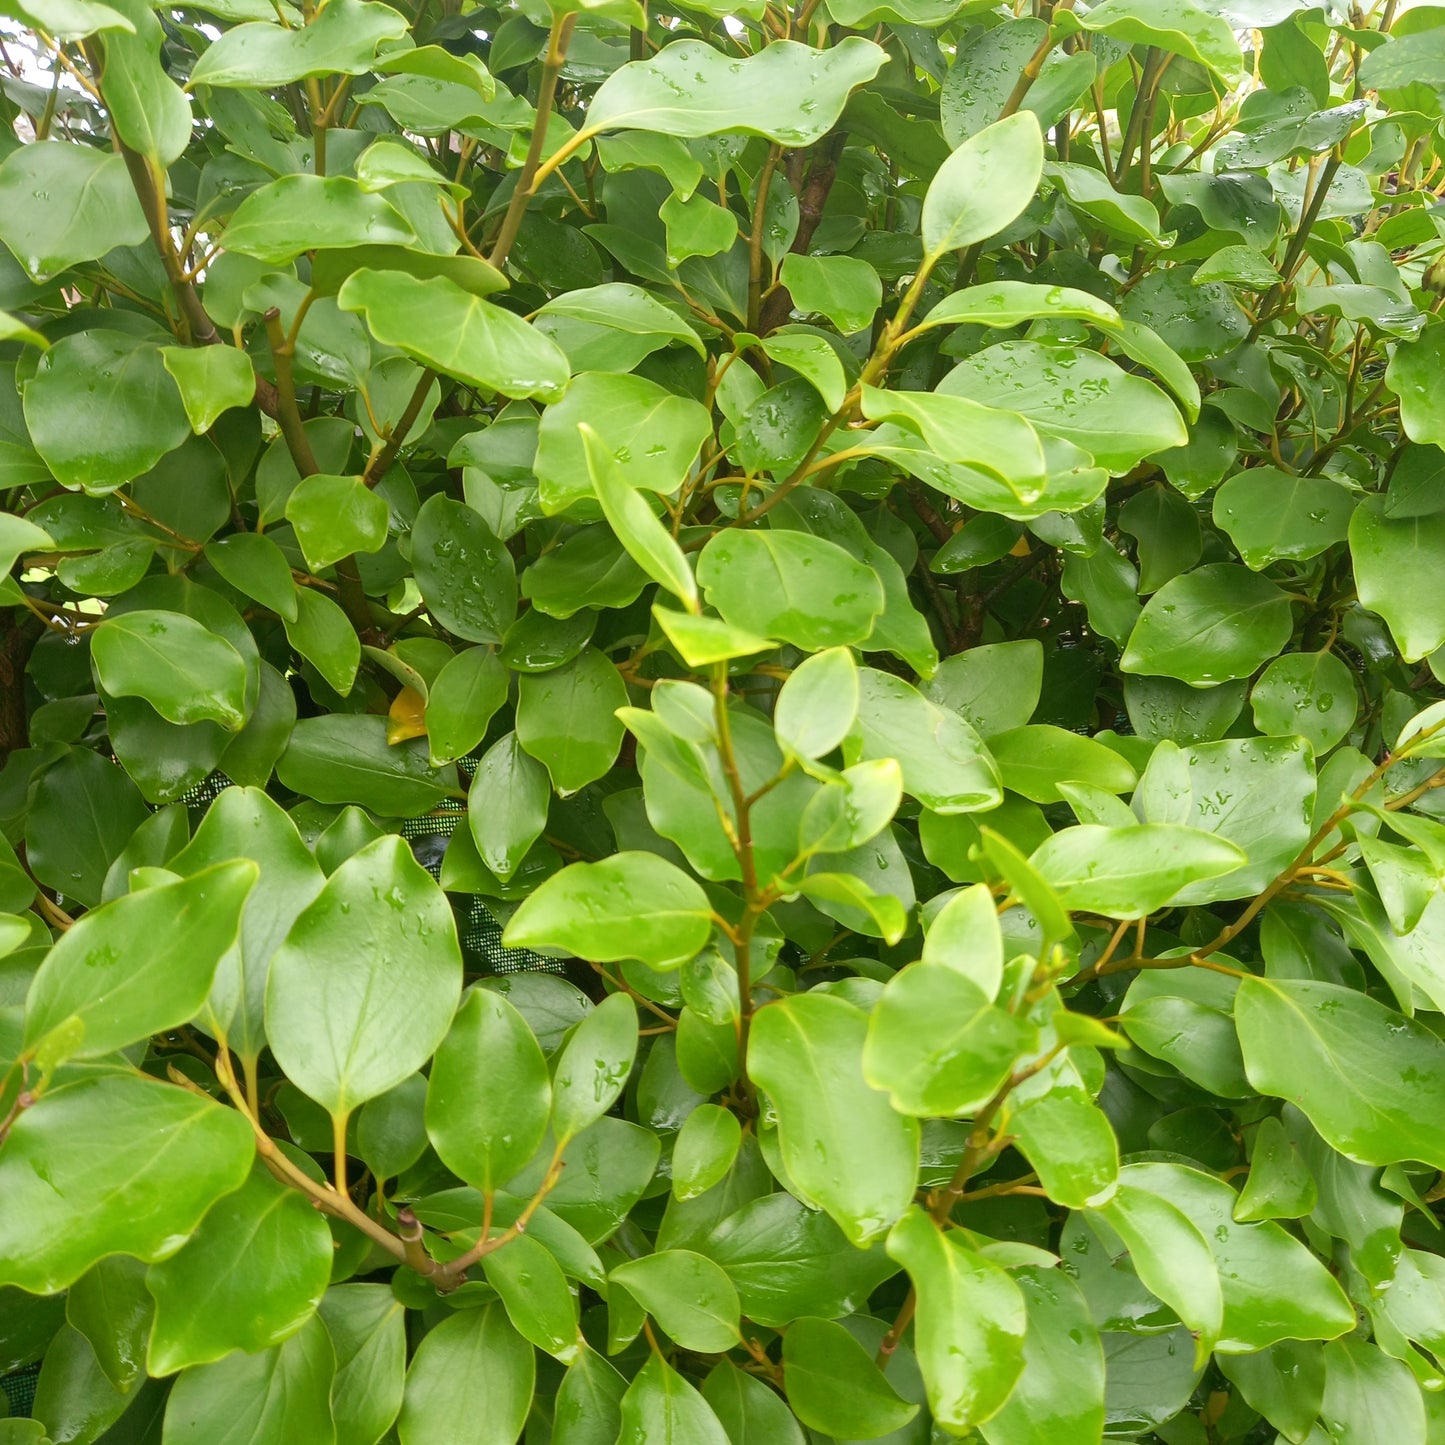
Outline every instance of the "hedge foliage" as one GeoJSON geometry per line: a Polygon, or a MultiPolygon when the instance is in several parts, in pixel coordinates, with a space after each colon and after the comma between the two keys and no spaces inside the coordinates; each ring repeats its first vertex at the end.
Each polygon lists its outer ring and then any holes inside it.
{"type": "Polygon", "coordinates": [[[1085,1445],[1111,1438],[1408,1445],[1445,1440],[1445,794],[1445,326],[1439,319],[1445,9],[1275,0],[805,0],[515,0],[514,4],[313,0],[0,0],[0,563],[0,1371],[41,1360],[33,1418],[0,1421],[0,1441],[196,1445],[799,1445],[805,1441],[1085,1445]]]}

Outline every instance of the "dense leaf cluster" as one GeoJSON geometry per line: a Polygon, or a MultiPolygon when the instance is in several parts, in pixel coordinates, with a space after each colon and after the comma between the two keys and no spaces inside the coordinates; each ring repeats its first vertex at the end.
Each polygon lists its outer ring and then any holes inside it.
{"type": "Polygon", "coordinates": [[[40,1363],[33,1417],[0,1421],[0,1441],[184,1445],[779,1445],[982,1438],[988,1445],[1435,1442],[1445,1438],[1445,731],[1445,326],[1438,321],[1445,9],[1286,0],[717,0],[467,1],[304,0],[0,0],[0,1373],[40,1363]]]}

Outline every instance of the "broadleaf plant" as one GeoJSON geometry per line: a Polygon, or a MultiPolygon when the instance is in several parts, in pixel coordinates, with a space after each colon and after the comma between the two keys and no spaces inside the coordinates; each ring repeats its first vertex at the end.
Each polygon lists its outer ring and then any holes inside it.
{"type": "Polygon", "coordinates": [[[1445,379],[1445,9],[1390,0],[651,0],[6,1],[0,4],[0,1363],[3,1441],[128,1445],[671,1445],[986,1444],[1429,1445],[1445,1428],[1445,379]]]}

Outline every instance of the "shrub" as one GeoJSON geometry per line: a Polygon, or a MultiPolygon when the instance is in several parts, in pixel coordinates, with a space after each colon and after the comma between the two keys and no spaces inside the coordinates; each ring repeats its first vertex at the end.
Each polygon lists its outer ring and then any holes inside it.
{"type": "Polygon", "coordinates": [[[1107,0],[1022,14],[954,0],[480,6],[218,0],[154,12],[136,0],[6,0],[0,248],[0,607],[0,1371],[40,1363],[33,1420],[0,1421],[0,1440],[325,1445],[743,1445],[835,1440],[1038,1442],[1424,1439],[1445,1429],[1445,1237],[1435,1211],[1445,1164],[1445,733],[1445,327],[1434,317],[1445,11],[1303,9],[1287,0],[1107,0]]]}

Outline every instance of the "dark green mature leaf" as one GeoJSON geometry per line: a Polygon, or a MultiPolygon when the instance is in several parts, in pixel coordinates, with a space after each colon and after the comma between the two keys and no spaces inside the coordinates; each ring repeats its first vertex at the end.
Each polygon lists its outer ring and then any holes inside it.
{"type": "Polygon", "coordinates": [[[1212,564],[1182,575],[1165,584],[1148,602],[1131,632],[1120,667],[1127,672],[1175,677],[1197,687],[1249,676],[1264,662],[1284,648],[1290,636],[1291,622],[1288,600],[1276,585],[1231,564],[1212,564]]]}
{"type": "Polygon", "coordinates": [[[915,1121],[892,1111],[886,1098],[866,1083],[863,1066],[867,1018],[860,1009],[841,998],[815,993],[782,1000],[760,1010],[753,1024],[748,1055],[749,1074],[768,1094],[777,1111],[779,1142],[790,1182],[804,1201],[825,1209],[855,1244],[864,1245],[883,1234],[904,1211],[912,1195],[919,1135],[915,1121]]]}
{"type": "Polygon", "coordinates": [[[75,1281],[98,1259],[120,1252],[152,1262],[174,1251],[176,1240],[189,1234],[216,1200],[241,1186],[254,1156],[251,1129],[241,1116],[201,1095],[131,1074],[101,1073],[59,1089],[16,1119],[0,1157],[0,1281],[37,1293],[54,1293],[75,1281]],[[37,1217],[47,1221],[44,1232],[34,1230],[37,1217]]]}
{"type": "Polygon", "coordinates": [[[313,1318],[285,1343],[254,1355],[236,1352],[216,1362],[183,1371],[166,1403],[165,1436],[211,1445],[231,1440],[256,1445],[271,1439],[293,1438],[329,1442],[336,1438],[329,1403],[336,1359],[328,1332],[321,1320],[313,1318]]]}
{"type": "Polygon", "coordinates": [[[530,1160],[546,1132],[551,1107],[552,1089],[542,1051],[524,1018],[503,996],[489,989],[471,989],[434,1058],[426,1092],[426,1129],[439,1156],[459,1178],[488,1194],[504,1184],[530,1160]]]}
{"type": "Polygon", "coordinates": [[[327,803],[355,803],[388,817],[409,817],[428,812],[443,800],[455,775],[450,769],[432,768],[424,745],[388,745],[385,720],[375,717],[337,714],[298,721],[275,768],[279,781],[305,795],[327,803]]]}
{"type": "Polygon", "coordinates": [[[336,1372],[331,1385],[331,1408],[339,1444],[374,1442],[389,1428],[401,1408],[404,1385],[406,1348],[403,1306],[387,1286],[378,1284],[342,1284],[327,1291],[318,1308],[335,1351],[336,1372]]]}
{"type": "Polygon", "coordinates": [[[429,499],[413,523],[411,542],[417,583],[430,611],[449,632],[473,642],[500,643],[516,613],[517,591],[513,562],[500,541],[475,510],[439,494],[429,499]]]}
{"type": "Polygon", "coordinates": [[[1349,988],[1308,979],[1245,979],[1236,1000],[1235,1015],[1249,1080],[1260,1092],[1289,1099],[1299,1107],[1332,1146],[1359,1163],[1384,1164],[1413,1158],[1429,1163],[1445,1157],[1445,1128],[1438,1096],[1445,1090],[1445,1045],[1424,1026],[1349,988]]]}
{"type": "Polygon", "coordinates": [[[681,1445],[727,1445],[728,1437],[717,1417],[701,1394],[657,1354],[652,1354],[633,1379],[622,1399],[620,1408],[621,1426],[615,1445],[644,1445],[651,1440],[662,1439],[681,1445]]]}
{"type": "Polygon", "coordinates": [[[396,1428],[401,1445],[425,1445],[452,1429],[458,1420],[466,1420],[479,1445],[515,1445],[530,1407],[535,1375],[534,1350],[510,1324],[500,1302],[454,1312],[427,1335],[413,1357],[407,1375],[405,1395],[396,1428]]]}
{"type": "Polygon", "coordinates": [[[900,1397],[860,1343],[842,1325],[818,1318],[803,1317],[792,1322],[783,1339],[783,1384],[793,1411],[805,1425],[833,1436],[869,1439],[903,1428],[917,1413],[919,1408],[900,1397]]]}
{"type": "Polygon", "coordinates": [[[333,873],[314,902],[300,914],[272,961],[266,995],[266,1027],[271,1049],[297,1086],[342,1120],[356,1107],[414,1073],[433,1053],[445,1035],[460,993],[462,965],[452,914],[444,896],[398,836],[386,835],[354,854],[333,873]]]}
{"type": "Polygon", "coordinates": [[[149,1268],[145,1285],[157,1304],[146,1360],[148,1372],[158,1376],[217,1360],[237,1349],[253,1354],[283,1342],[312,1316],[329,1282],[334,1247],[324,1220],[302,1195],[278,1183],[258,1163],[242,1188],[218,1201],[180,1252],[149,1268]]]}
{"type": "Polygon", "coordinates": [[[609,1283],[626,1289],[680,1347],[707,1353],[725,1352],[738,1340],[739,1303],[736,1289],[720,1266],[705,1256],[686,1250],[670,1250],[628,1261],[611,1272],[609,1283]]]}
{"type": "Polygon", "coordinates": [[[523,676],[519,682],[516,715],[517,738],[523,747],[546,766],[556,793],[564,798],[604,775],[616,759],[625,730],[615,712],[628,704],[628,692],[616,668],[601,651],[586,647],[575,660],[545,672],[523,676]]]}
{"type": "Polygon", "coordinates": [[[1389,518],[1382,498],[1367,498],[1356,508],[1349,525],[1350,551],[1355,568],[1361,603],[1382,616],[1406,661],[1414,661],[1436,650],[1445,640],[1445,597],[1438,571],[1426,562],[1445,541],[1445,515],[1437,514],[1405,518],[1389,518]]]}

